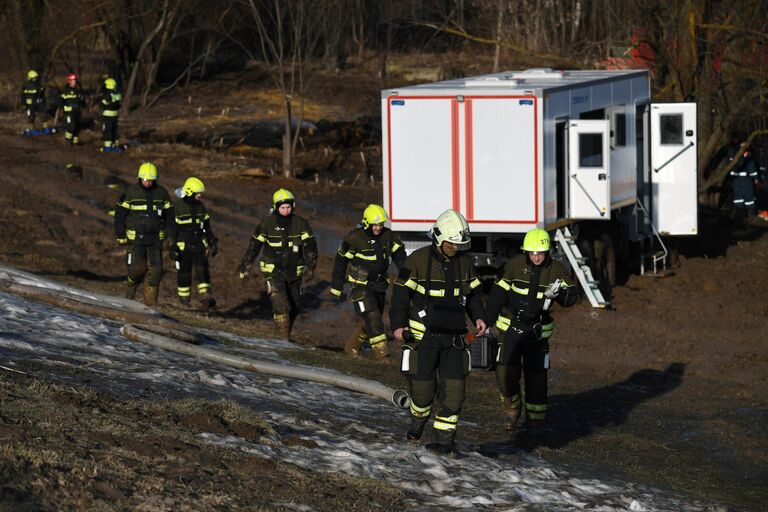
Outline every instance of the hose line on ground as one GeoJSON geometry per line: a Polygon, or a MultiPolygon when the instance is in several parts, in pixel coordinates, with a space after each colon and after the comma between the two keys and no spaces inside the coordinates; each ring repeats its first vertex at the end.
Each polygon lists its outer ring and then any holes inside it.
{"type": "MultiPolygon", "coordinates": [[[[382,398],[403,409],[407,409],[411,403],[407,392],[394,389],[377,382],[356,377],[343,375],[331,370],[326,369],[267,362],[221,352],[216,350],[175,340],[165,335],[157,334],[157,327],[138,324],[126,324],[121,329],[121,333],[128,339],[140,342],[159,348],[205,359],[214,362],[249,371],[326,384],[363,393],[382,398]]],[[[166,329],[164,334],[175,335],[174,329],[166,329]]]]}

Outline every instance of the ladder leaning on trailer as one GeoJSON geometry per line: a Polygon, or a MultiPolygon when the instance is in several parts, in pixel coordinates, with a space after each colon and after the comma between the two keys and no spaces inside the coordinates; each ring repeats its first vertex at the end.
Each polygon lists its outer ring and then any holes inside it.
{"type": "Polygon", "coordinates": [[[555,239],[559,244],[575,273],[592,307],[599,308],[607,308],[610,304],[603,296],[596,281],[593,276],[587,260],[581,253],[575,241],[567,227],[563,227],[556,230],[555,239]]]}

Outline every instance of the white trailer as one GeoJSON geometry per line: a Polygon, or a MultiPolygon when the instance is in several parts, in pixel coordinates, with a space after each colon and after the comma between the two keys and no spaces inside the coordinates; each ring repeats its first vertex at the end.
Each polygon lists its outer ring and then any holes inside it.
{"type": "Polygon", "coordinates": [[[692,103],[651,104],[649,72],[645,70],[556,71],[545,67],[518,72],[506,72],[381,91],[384,204],[390,214],[391,228],[402,236],[410,249],[426,242],[423,234],[430,228],[438,214],[450,207],[466,215],[473,233],[473,253],[479,266],[493,274],[517,248],[520,235],[537,226],[553,233],[585,288],[597,291],[593,305],[604,307],[607,301],[600,295],[590,271],[599,271],[598,280],[609,284],[615,277],[616,256],[627,255],[634,242],[645,250],[653,248],[650,259],[641,258],[641,272],[649,261],[655,270],[664,264],[667,254],[660,235],[695,235],[697,231],[696,151],[696,105],[692,103]]]}

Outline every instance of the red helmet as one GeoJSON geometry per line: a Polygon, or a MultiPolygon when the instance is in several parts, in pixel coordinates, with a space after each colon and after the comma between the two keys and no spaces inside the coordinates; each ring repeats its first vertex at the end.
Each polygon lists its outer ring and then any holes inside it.
{"type": "Polygon", "coordinates": [[[78,79],[77,75],[75,73],[71,73],[67,75],[67,82],[77,81],[78,79]]]}

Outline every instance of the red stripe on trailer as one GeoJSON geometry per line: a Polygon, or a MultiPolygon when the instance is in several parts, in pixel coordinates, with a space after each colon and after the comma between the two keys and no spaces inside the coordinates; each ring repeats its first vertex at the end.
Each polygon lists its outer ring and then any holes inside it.
{"type": "Polygon", "coordinates": [[[466,216],[469,221],[474,220],[474,206],[473,201],[474,197],[472,163],[473,163],[472,142],[472,100],[465,100],[465,132],[466,142],[465,146],[466,160],[466,167],[465,171],[466,175],[466,216]]]}
{"type": "Polygon", "coordinates": [[[460,212],[460,187],[459,168],[460,164],[459,159],[458,121],[458,102],[454,99],[451,103],[451,140],[452,162],[452,209],[460,212]]]}

